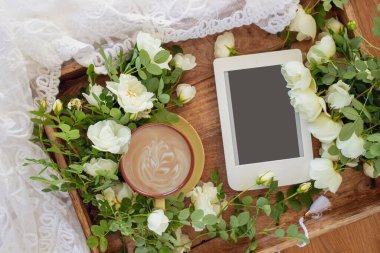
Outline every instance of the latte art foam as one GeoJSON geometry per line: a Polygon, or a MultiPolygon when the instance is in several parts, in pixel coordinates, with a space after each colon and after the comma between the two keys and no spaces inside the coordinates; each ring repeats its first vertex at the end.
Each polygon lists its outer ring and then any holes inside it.
{"type": "Polygon", "coordinates": [[[176,190],[184,182],[190,171],[191,167],[191,151],[188,144],[182,135],[175,130],[165,125],[151,125],[137,130],[132,135],[128,153],[122,157],[122,167],[129,184],[138,191],[151,195],[158,195],[168,193],[176,190]]]}

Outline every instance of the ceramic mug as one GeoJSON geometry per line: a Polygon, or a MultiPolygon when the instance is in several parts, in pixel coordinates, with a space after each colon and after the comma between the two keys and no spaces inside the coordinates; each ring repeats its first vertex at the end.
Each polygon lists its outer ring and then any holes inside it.
{"type": "Polygon", "coordinates": [[[194,154],[193,149],[188,139],[177,129],[169,125],[160,123],[150,123],[139,127],[133,131],[128,152],[122,156],[120,163],[120,168],[121,174],[125,182],[135,191],[144,196],[155,198],[155,207],[165,209],[165,198],[179,192],[191,178],[194,168],[194,154]]]}

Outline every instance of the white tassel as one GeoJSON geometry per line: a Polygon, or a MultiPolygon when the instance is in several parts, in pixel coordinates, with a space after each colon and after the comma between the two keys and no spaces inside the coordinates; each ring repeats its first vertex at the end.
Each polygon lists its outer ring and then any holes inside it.
{"type": "MultiPolygon", "coordinates": [[[[304,217],[301,217],[299,220],[299,224],[300,226],[303,230],[306,237],[307,238],[309,239],[309,236],[308,231],[304,223],[304,217]]],[[[296,245],[299,247],[303,247],[307,245],[307,243],[303,242],[296,245]]]]}
{"type": "Polygon", "coordinates": [[[328,198],[322,195],[321,195],[314,201],[309,210],[305,215],[306,216],[310,216],[314,219],[318,219],[322,217],[324,211],[325,211],[331,207],[331,203],[328,198]]]}

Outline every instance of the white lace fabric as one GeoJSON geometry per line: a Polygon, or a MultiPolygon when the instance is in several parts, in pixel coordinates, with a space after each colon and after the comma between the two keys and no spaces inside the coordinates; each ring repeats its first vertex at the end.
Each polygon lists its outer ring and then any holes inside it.
{"type": "Polygon", "coordinates": [[[94,45],[101,44],[106,47],[106,52],[116,56],[120,48],[127,50],[131,48],[133,39],[138,31],[145,31],[160,37],[164,42],[177,41],[206,36],[236,27],[254,23],[270,33],[275,33],[284,29],[295,15],[298,0],[188,0],[138,0],[69,0],[65,1],[55,0],[0,0],[0,164],[0,253],[11,252],[51,253],[88,252],[84,236],[68,195],[64,193],[43,193],[41,183],[31,180],[30,176],[36,175],[41,168],[33,165],[23,166],[26,158],[47,158],[40,147],[30,142],[32,127],[29,113],[38,101],[45,99],[48,103],[50,109],[58,92],[61,63],[73,58],[85,67],[93,63],[100,74],[105,72],[101,58],[94,45]]]}

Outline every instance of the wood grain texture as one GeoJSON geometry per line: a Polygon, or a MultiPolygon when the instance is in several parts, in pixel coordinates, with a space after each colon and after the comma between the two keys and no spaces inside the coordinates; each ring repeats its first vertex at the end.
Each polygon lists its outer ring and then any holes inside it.
{"type": "MultiPolygon", "coordinates": [[[[205,170],[201,181],[209,181],[211,172],[214,168],[218,169],[221,178],[225,186],[224,190],[230,198],[235,193],[227,184],[222,141],[212,64],[214,57],[212,51],[217,34],[203,38],[190,40],[177,43],[188,53],[195,55],[197,59],[197,67],[183,76],[182,82],[195,85],[197,89],[197,96],[188,104],[182,108],[173,110],[188,120],[198,132],[204,145],[206,157],[205,170]]],[[[343,173],[343,184],[336,195],[329,193],[325,194],[331,199],[334,206],[331,211],[327,212],[319,221],[307,220],[306,224],[312,237],[316,237],[343,226],[380,212],[380,189],[373,186],[373,182],[361,173],[349,170],[343,173]]],[[[232,30],[235,36],[238,51],[243,54],[269,51],[282,48],[283,38],[265,32],[254,25],[237,28],[232,30]]],[[[81,87],[85,87],[87,83],[82,69],[74,64],[67,64],[62,71],[63,76],[59,96],[77,95],[81,87]]],[[[243,252],[248,243],[231,244],[218,239],[203,238],[193,243],[193,252],[203,253],[212,251],[215,253],[228,251],[232,252],[243,252]]],[[[260,247],[257,252],[275,252],[293,246],[295,241],[285,241],[268,237],[258,237],[260,247]]],[[[350,0],[354,3],[348,7],[349,18],[343,13],[342,19],[356,19],[355,14],[362,0],[350,0]]],[[[287,224],[296,222],[305,212],[289,212],[280,221],[287,224]]],[[[311,45],[311,42],[303,42],[301,43],[294,43],[292,47],[299,48],[305,52],[311,45]]],[[[123,244],[116,235],[110,242],[110,248],[116,249],[123,244]]],[[[314,154],[317,155],[319,147],[318,141],[313,140],[314,154]]],[[[264,191],[255,191],[247,194],[255,197],[261,195],[264,191]]],[[[259,220],[258,226],[263,226],[269,220],[265,219],[259,220]]],[[[104,84],[105,78],[101,78],[100,83],[104,84]]],[[[314,252],[332,252],[319,250],[314,252]]],[[[189,232],[191,236],[195,236],[193,232],[189,232]]],[[[372,0],[367,0],[370,6],[372,0]]],[[[170,48],[172,44],[165,45],[170,48]]],[[[281,189],[286,191],[286,186],[281,189]]]]}

